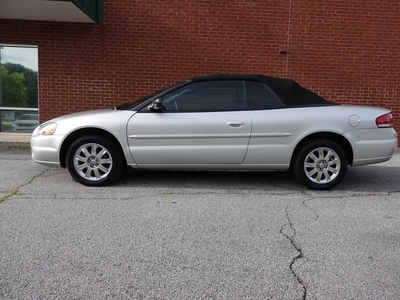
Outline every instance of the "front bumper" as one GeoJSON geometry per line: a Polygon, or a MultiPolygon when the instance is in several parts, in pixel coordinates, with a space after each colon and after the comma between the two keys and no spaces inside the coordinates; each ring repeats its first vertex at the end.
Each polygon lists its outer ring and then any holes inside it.
{"type": "Polygon", "coordinates": [[[50,166],[61,167],[60,162],[59,152],[64,135],[60,136],[61,135],[32,135],[31,140],[31,149],[32,159],[36,162],[43,165],[50,166]]]}

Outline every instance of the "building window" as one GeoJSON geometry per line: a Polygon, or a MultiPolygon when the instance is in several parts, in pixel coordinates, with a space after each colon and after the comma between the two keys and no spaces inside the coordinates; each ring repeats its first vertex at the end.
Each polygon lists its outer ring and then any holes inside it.
{"type": "Polygon", "coordinates": [[[32,132],[34,128],[38,125],[38,51],[37,47],[31,46],[22,46],[0,45],[0,130],[4,132],[32,132]]]}

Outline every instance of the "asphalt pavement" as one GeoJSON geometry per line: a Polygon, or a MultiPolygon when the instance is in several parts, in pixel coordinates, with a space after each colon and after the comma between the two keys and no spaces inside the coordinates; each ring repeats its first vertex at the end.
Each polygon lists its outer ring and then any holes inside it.
{"type": "Polygon", "coordinates": [[[41,166],[31,161],[29,149],[3,146],[0,151],[0,299],[364,299],[400,299],[400,151],[396,153],[393,159],[386,163],[349,169],[346,177],[338,187],[330,191],[309,191],[286,172],[131,172],[119,182],[109,187],[94,188],[83,186],[73,181],[66,170],[41,166]]]}

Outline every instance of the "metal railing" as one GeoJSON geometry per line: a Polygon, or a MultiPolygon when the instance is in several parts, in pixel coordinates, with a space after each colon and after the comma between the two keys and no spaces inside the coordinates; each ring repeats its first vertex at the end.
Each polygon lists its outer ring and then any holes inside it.
{"type": "Polygon", "coordinates": [[[31,130],[35,125],[34,121],[31,121],[32,124],[25,124],[23,125],[27,127],[26,128],[20,127],[19,126],[17,130],[13,125],[20,115],[32,113],[38,115],[39,112],[37,108],[14,107],[1,107],[0,105],[0,132],[11,132],[9,131],[18,132],[30,132],[31,130]]]}

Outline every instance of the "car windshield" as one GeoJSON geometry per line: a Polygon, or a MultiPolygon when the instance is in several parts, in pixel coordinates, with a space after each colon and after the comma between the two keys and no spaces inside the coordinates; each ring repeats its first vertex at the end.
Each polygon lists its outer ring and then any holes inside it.
{"type": "Polygon", "coordinates": [[[181,82],[181,83],[173,85],[174,86],[169,86],[166,88],[161,89],[156,92],[155,92],[140,99],[132,102],[122,104],[115,107],[113,108],[116,110],[130,110],[137,106],[158,95],[161,94],[170,89],[173,87],[178,87],[185,83],[186,82],[181,82]]]}

